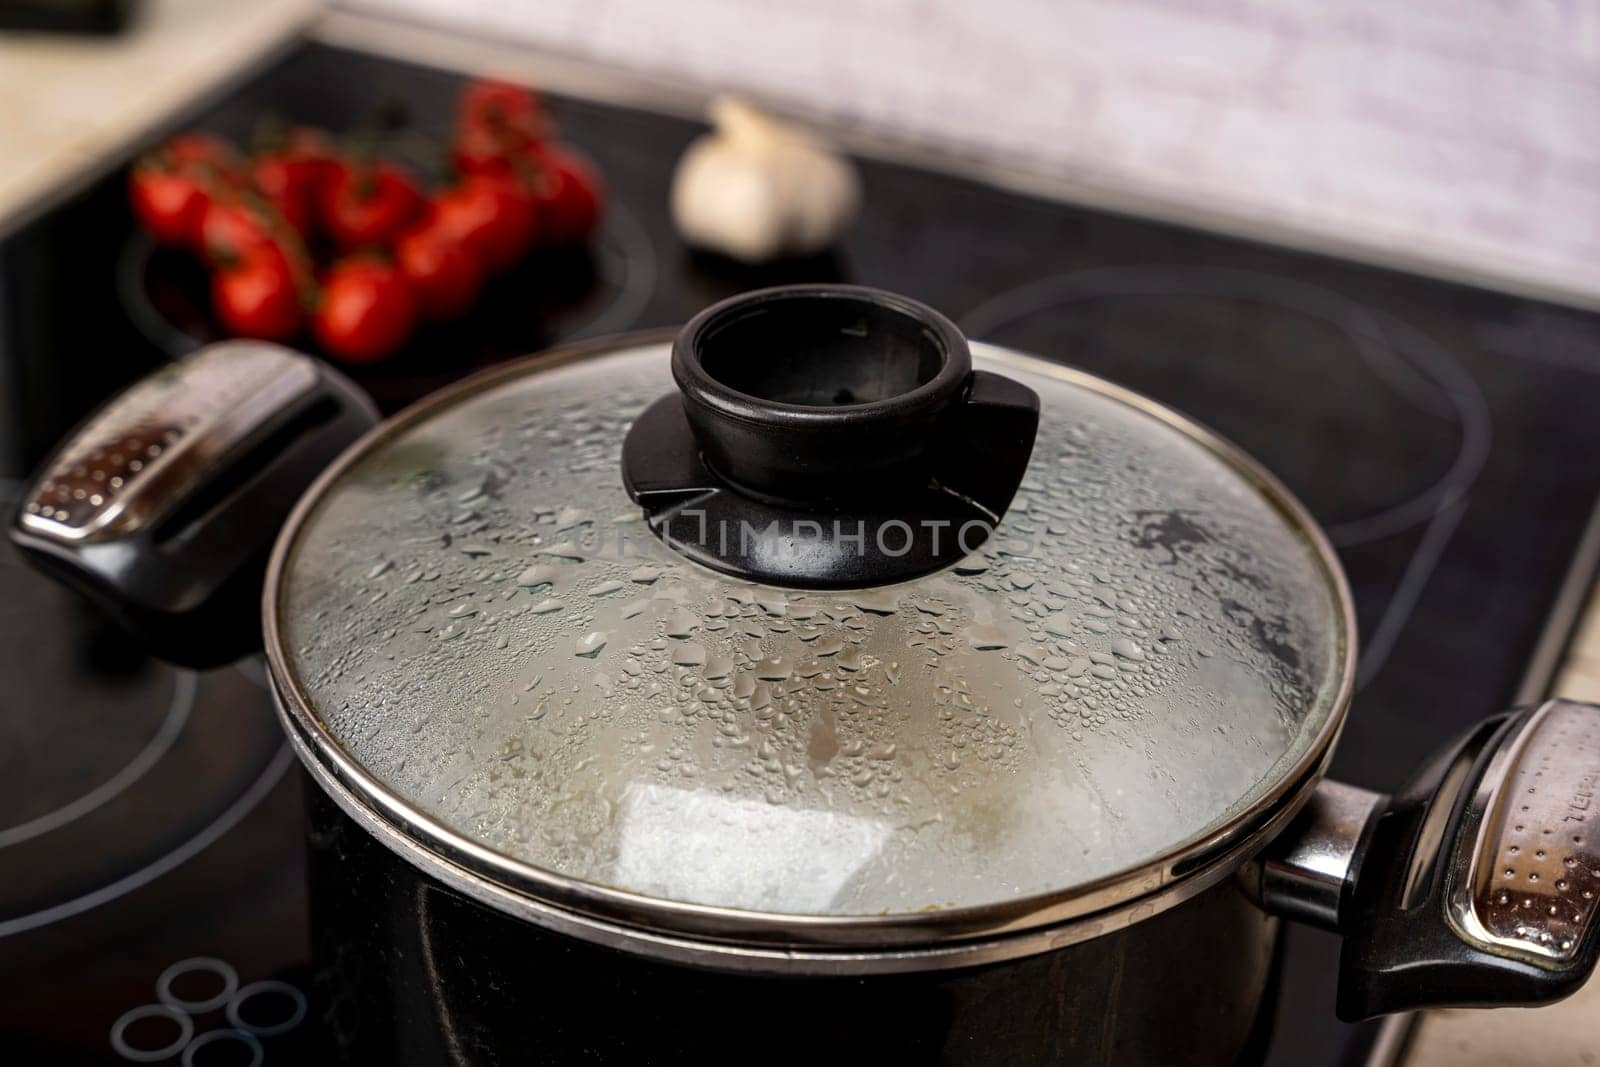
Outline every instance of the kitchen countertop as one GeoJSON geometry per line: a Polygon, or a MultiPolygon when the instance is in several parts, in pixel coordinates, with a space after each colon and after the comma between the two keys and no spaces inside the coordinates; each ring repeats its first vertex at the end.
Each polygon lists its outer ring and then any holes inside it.
{"type": "MultiPolygon", "coordinates": [[[[641,89],[619,89],[585,67],[555,57],[401,29],[373,34],[370,23],[345,15],[319,18],[317,0],[145,0],[133,28],[120,39],[0,36],[0,107],[9,118],[0,128],[0,237],[91,181],[134,144],[251,74],[309,28],[314,35],[350,47],[368,47],[425,63],[523,77],[577,94],[638,103],[641,89]]],[[[1429,1013],[1412,1032],[1403,1061],[1420,1067],[1514,1063],[1534,1047],[1542,1064],[1600,1064],[1592,1020],[1600,1016],[1600,982],[1593,982],[1564,1003],[1540,1009],[1429,1013]]],[[[1600,600],[1579,589],[1579,601],[1588,600],[1577,635],[1563,653],[1554,694],[1600,702],[1600,600]]],[[[651,92],[651,105],[693,113],[700,104],[692,95],[651,92]]]]}
{"type": "Polygon", "coordinates": [[[26,33],[0,34],[0,169],[0,237],[87,185],[134,146],[187,109],[197,107],[243,79],[291,43],[319,10],[318,0],[140,0],[128,31],[113,38],[26,33]]]}

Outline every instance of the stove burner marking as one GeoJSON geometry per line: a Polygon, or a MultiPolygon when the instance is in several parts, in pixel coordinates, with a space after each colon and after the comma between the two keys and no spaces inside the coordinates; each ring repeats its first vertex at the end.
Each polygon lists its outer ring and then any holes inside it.
{"type": "Polygon", "coordinates": [[[229,1041],[243,1045],[252,1054],[248,1067],[260,1067],[266,1056],[261,1039],[281,1035],[297,1027],[308,1014],[308,1001],[295,985],[275,979],[259,980],[239,988],[237,971],[226,961],[212,957],[196,956],[173,963],[158,976],[155,986],[160,1003],[142,1005],[126,1012],[113,1024],[109,1038],[115,1052],[132,1062],[157,1062],[181,1051],[181,1064],[192,1067],[200,1050],[214,1043],[229,1041]],[[159,1049],[136,1049],[125,1039],[128,1028],[145,1018],[169,1018],[179,1026],[179,1038],[159,1049]],[[186,1001],[173,994],[170,984],[180,976],[198,971],[211,971],[224,979],[224,991],[202,1001],[186,1001]],[[279,994],[291,1001],[291,1012],[279,1023],[253,1024],[243,1020],[241,1007],[252,996],[279,994]],[[224,1007],[228,1025],[195,1034],[193,1017],[224,1007]]]}
{"type": "Polygon", "coordinates": [[[111,902],[144,886],[179,866],[212,844],[253,810],[270,792],[295,760],[289,742],[285,740],[258,778],[220,815],[190,839],[144,867],[101,888],[68,901],[28,914],[0,921],[0,939],[52,924],[111,902]]]}
{"type": "Polygon", "coordinates": [[[1457,458],[1438,481],[1410,499],[1369,515],[1325,526],[1331,540],[1341,547],[1379,539],[1431,520],[1474,483],[1488,455],[1492,424],[1486,401],[1472,376],[1445,348],[1412,327],[1379,314],[1332,291],[1243,270],[1188,268],[1151,265],[1080,271],[1046,277],[989,298],[958,320],[965,334],[982,338],[1023,318],[1067,304],[1112,297],[1139,296],[1212,296],[1278,305],[1326,323],[1347,337],[1368,367],[1400,397],[1427,414],[1456,420],[1462,432],[1457,458]],[[1404,344],[1393,343],[1395,333],[1404,334],[1404,344]]]}
{"type": "Polygon", "coordinates": [[[194,1033],[194,1024],[187,1013],[164,1004],[148,1004],[128,1010],[114,1023],[110,1033],[110,1039],[113,1049],[123,1058],[133,1062],[152,1063],[166,1059],[189,1046],[194,1033]],[[179,1036],[166,1046],[154,1049],[138,1049],[129,1044],[126,1039],[126,1031],[134,1024],[145,1019],[158,1017],[169,1018],[179,1027],[179,1036]]]}
{"type": "Polygon", "coordinates": [[[269,979],[252,982],[240,989],[229,999],[226,1010],[226,1017],[230,1024],[236,1028],[259,1037],[273,1037],[290,1031],[302,1022],[309,1010],[306,996],[295,986],[283,981],[269,979]],[[242,1005],[252,997],[264,994],[279,994],[288,998],[293,1006],[289,1015],[279,1022],[267,1024],[253,1024],[242,1018],[242,1005]]]}
{"type": "Polygon", "coordinates": [[[194,1014],[203,1014],[226,1005],[240,987],[237,972],[230,964],[217,958],[198,956],[181,960],[169,966],[157,979],[156,990],[158,1000],[168,1006],[194,1014]],[[211,972],[222,979],[223,987],[219,993],[211,997],[197,1001],[184,1000],[172,991],[172,983],[184,975],[198,972],[211,972]]]}
{"type": "Polygon", "coordinates": [[[237,660],[233,666],[234,671],[255,686],[270,694],[272,690],[267,679],[265,659],[262,655],[257,654],[237,660]]]}
{"type": "Polygon", "coordinates": [[[1362,690],[1388,659],[1421,595],[1465,513],[1469,497],[1463,495],[1442,508],[1424,530],[1422,538],[1371,635],[1363,642],[1356,673],[1356,690],[1362,690]]]}
{"type": "Polygon", "coordinates": [[[0,830],[0,848],[11,846],[65,826],[104,805],[135,783],[161,759],[181,735],[192,710],[197,689],[197,676],[191,671],[177,671],[174,688],[167,712],[158,730],[132,760],[103,783],[59,808],[23,823],[0,830]]]}
{"type": "Polygon", "coordinates": [[[195,1067],[195,1058],[200,1049],[207,1045],[222,1041],[232,1041],[243,1045],[250,1051],[251,1057],[246,1067],[261,1067],[265,1058],[265,1051],[259,1040],[249,1032],[232,1029],[215,1029],[201,1034],[195,1038],[184,1048],[181,1060],[182,1067],[195,1067]]]}
{"type": "MultiPolygon", "coordinates": [[[[655,250],[648,233],[635,216],[620,205],[610,207],[610,215],[603,236],[615,240],[620,257],[618,261],[622,275],[616,296],[590,320],[567,332],[561,339],[563,343],[625,331],[637,322],[655,289],[657,272],[655,250]]],[[[599,248],[609,251],[608,242],[602,241],[599,248]]]]}
{"type": "Polygon", "coordinates": [[[1072,272],[1045,277],[993,296],[958,320],[967,335],[981,337],[1025,317],[1064,304],[1115,296],[1207,295],[1275,303],[1332,325],[1349,338],[1367,366],[1399,396],[1426,413],[1443,417],[1453,414],[1462,434],[1458,453],[1442,477],[1420,494],[1370,515],[1324,526],[1330,541],[1341,548],[1378,540],[1425,523],[1423,535],[1359,660],[1355,686],[1363,688],[1387,660],[1462,517],[1469,493],[1488,458],[1493,424],[1487,402],[1471,373],[1437,342],[1403,322],[1384,316],[1329,290],[1243,270],[1134,266],[1072,272]]]}

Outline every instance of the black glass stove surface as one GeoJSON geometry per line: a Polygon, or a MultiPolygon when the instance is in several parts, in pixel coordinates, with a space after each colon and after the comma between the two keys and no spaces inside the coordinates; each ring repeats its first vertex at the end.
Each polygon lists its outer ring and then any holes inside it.
{"type": "MultiPolygon", "coordinates": [[[[665,207],[672,165],[699,125],[570,99],[553,101],[566,137],[598,159],[618,209],[608,230],[596,312],[567,324],[549,340],[678,323],[715,298],[776,281],[847,280],[903,291],[948,312],[972,335],[1079,365],[1174,404],[1239,442],[1279,474],[1329,528],[1354,586],[1363,640],[1359,693],[1334,766],[1339,776],[1369,788],[1392,789],[1433,745],[1513,699],[1600,489],[1600,318],[1530,301],[1024,197],[925,170],[863,162],[864,214],[836,255],[755,271],[687,253],[674,237],[665,207]]],[[[314,1061],[320,1018],[306,922],[299,781],[252,662],[197,676],[145,660],[66,595],[22,567],[5,547],[0,560],[0,914],[0,1047],[17,1062],[100,1062],[293,1063],[314,1061]]],[[[104,396],[168,358],[172,347],[119,291],[130,230],[119,174],[0,245],[0,474],[7,499],[55,440],[104,396]]],[[[425,131],[446,129],[458,79],[444,72],[308,45],[192,121],[243,138],[263,110],[340,130],[397,101],[425,131]]],[[[1374,1031],[1333,1020],[1334,939],[1297,929],[1287,938],[1283,1003],[1270,1063],[1358,1063],[1374,1031]]],[[[385,385],[391,395],[435,385],[433,374],[385,385]]]]}

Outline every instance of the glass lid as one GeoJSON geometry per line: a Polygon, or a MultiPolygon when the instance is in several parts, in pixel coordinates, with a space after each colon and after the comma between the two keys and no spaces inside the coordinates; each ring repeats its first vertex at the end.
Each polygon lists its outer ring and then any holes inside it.
{"type": "Polygon", "coordinates": [[[625,435],[674,386],[669,343],[647,339],[570,360],[535,360],[461,388],[388,424],[304,502],[279,548],[274,670],[328,743],[403,809],[502,858],[555,879],[669,902],[797,916],[863,917],[994,905],[1070,892],[1168,856],[1257,808],[1326,749],[1348,691],[1350,615],[1332,557],[1296,505],[1228,448],[1159,407],[1086,375],[985,345],[973,345],[972,367],[1037,394],[1038,430],[998,527],[970,554],[882,584],[834,586],[751,580],[698,560],[655,530],[620,471],[625,435]]]}

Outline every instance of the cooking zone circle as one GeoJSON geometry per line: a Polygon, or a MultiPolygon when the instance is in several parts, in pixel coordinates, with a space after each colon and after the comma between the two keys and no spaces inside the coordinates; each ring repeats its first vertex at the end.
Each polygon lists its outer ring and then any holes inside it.
{"type": "Polygon", "coordinates": [[[987,299],[959,320],[970,336],[1058,354],[1067,362],[1114,378],[1159,399],[1169,396],[1213,413],[1217,429],[1265,461],[1305,500],[1339,548],[1380,539],[1432,521],[1469,491],[1488,454],[1493,425],[1485,400],[1470,373],[1442,344],[1393,317],[1317,285],[1244,270],[1139,264],[1043,277],[987,299]],[[1396,463],[1393,443],[1377,448],[1383,437],[1363,429],[1377,424],[1406,426],[1408,461],[1396,463]],[[1301,415],[1292,424],[1254,417],[1291,395],[1301,415]],[[1339,478],[1318,474],[1330,461],[1341,465],[1339,478]],[[1203,403],[1197,394],[1218,394],[1203,403]]]}
{"type": "Polygon", "coordinates": [[[0,888],[0,939],[50,925],[120,898],[176,867],[237,822],[284,773],[292,759],[271,716],[259,703],[223,703],[196,714],[197,692],[202,683],[195,673],[148,660],[118,633],[88,619],[70,596],[14,563],[10,545],[0,549],[0,587],[6,592],[4,630],[18,661],[29,664],[37,690],[12,690],[0,697],[0,729],[14,758],[0,786],[11,821],[0,828],[0,860],[9,874],[0,888]],[[49,692],[49,714],[41,714],[37,700],[21,698],[30,691],[49,692]],[[99,661],[86,670],[85,654],[99,661]]]}

